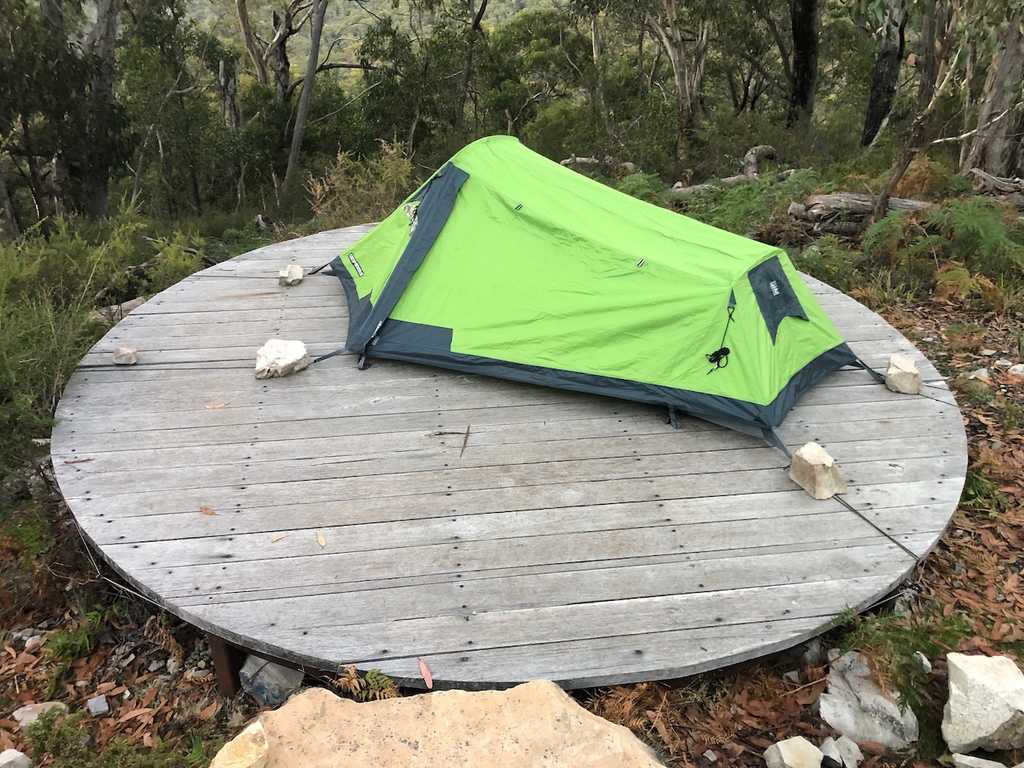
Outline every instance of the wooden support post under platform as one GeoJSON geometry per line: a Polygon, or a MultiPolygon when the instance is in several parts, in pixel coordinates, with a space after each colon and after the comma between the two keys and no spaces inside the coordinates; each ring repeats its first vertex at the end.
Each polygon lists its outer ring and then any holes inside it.
{"type": "Polygon", "coordinates": [[[223,696],[232,697],[238,693],[240,686],[239,672],[244,661],[245,652],[217,636],[209,633],[205,633],[212,657],[218,689],[223,696]]]}

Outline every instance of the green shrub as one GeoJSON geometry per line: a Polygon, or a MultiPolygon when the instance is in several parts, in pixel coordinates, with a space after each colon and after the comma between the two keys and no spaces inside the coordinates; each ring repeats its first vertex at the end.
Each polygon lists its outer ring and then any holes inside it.
{"type": "Polygon", "coordinates": [[[861,252],[849,248],[835,235],[829,235],[821,238],[794,257],[794,263],[800,269],[840,290],[847,291],[859,284],[864,258],[861,252]]]}
{"type": "Polygon", "coordinates": [[[340,227],[379,220],[389,214],[414,190],[414,168],[411,160],[401,145],[382,143],[380,155],[361,161],[346,153],[340,153],[322,176],[308,178],[306,185],[310,205],[319,228],[340,227]]]}
{"type": "Polygon", "coordinates": [[[665,205],[667,201],[667,187],[656,174],[637,172],[626,176],[614,183],[615,188],[626,194],[656,205],[665,205]]]}

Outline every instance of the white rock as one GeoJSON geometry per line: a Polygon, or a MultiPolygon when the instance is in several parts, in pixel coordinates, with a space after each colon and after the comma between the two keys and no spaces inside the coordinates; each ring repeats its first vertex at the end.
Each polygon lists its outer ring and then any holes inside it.
{"type": "Polygon", "coordinates": [[[764,758],[768,768],[820,768],[821,763],[824,756],[822,752],[804,737],[798,736],[777,743],[768,748],[764,754],[764,758]]]}
{"type": "Polygon", "coordinates": [[[846,736],[841,736],[835,741],[841,756],[841,761],[845,768],[857,768],[864,758],[863,754],[858,744],[846,736]]]}
{"type": "Polygon", "coordinates": [[[976,749],[999,750],[1024,747],[1024,676],[1011,659],[1004,656],[992,657],[951,653],[947,655],[949,688],[949,697],[945,706],[942,724],[942,734],[951,752],[968,753],[976,749]]]}
{"type": "Polygon", "coordinates": [[[1007,768],[1003,763],[976,757],[956,753],[951,756],[955,768],[1007,768]]]}
{"type": "Polygon", "coordinates": [[[225,745],[217,754],[208,768],[265,768],[269,760],[269,748],[265,731],[261,721],[256,719],[237,736],[225,745]]]}
{"type": "Polygon", "coordinates": [[[967,378],[973,380],[978,380],[987,383],[991,383],[991,376],[987,368],[979,368],[967,374],[967,378]]]}
{"type": "Polygon", "coordinates": [[[1024,363],[1019,363],[1009,367],[1007,370],[1007,375],[1015,377],[1024,377],[1024,363]]]}
{"type": "Polygon", "coordinates": [[[310,362],[304,342],[294,340],[270,339],[257,351],[255,373],[256,379],[262,379],[282,377],[306,368],[310,362]]]}
{"type": "Polygon", "coordinates": [[[885,375],[885,383],[888,389],[895,392],[909,394],[919,394],[921,387],[921,375],[914,359],[908,355],[900,353],[895,353],[890,356],[888,368],[885,375]]]}
{"type": "Polygon", "coordinates": [[[98,695],[87,700],[86,706],[89,713],[95,717],[103,716],[110,712],[110,708],[108,703],[106,697],[102,695],[98,695]]]}
{"type": "Polygon", "coordinates": [[[37,720],[40,716],[49,711],[55,710],[62,714],[67,711],[66,705],[61,702],[52,701],[50,702],[36,703],[24,705],[13,712],[12,717],[22,729],[26,728],[37,720]]]}
{"type": "MultiPolygon", "coordinates": [[[[385,768],[420,768],[424,766],[490,768],[661,768],[648,747],[622,726],[613,724],[584,709],[553,682],[535,681],[501,691],[444,691],[364,703],[343,699],[321,688],[309,688],[291,697],[283,707],[259,716],[268,753],[266,765],[278,768],[344,768],[364,765],[385,768]]],[[[257,761],[229,761],[221,755],[234,753],[234,742],[227,744],[209,768],[260,768],[258,743],[253,746],[257,761]]],[[[717,766],[729,763],[720,757],[717,766]]]]}
{"type": "Polygon", "coordinates": [[[828,499],[836,494],[845,492],[848,488],[833,458],[816,442],[808,442],[794,453],[789,471],[790,478],[816,499],[828,499]]]}
{"type": "Polygon", "coordinates": [[[254,698],[261,706],[277,706],[285,702],[289,696],[300,688],[304,677],[304,672],[249,655],[240,671],[240,680],[242,688],[254,698]]]}
{"type": "Polygon", "coordinates": [[[988,348],[980,349],[980,355],[988,357],[991,357],[997,354],[997,350],[992,349],[988,348]]]}
{"type": "Polygon", "coordinates": [[[702,754],[702,757],[710,763],[713,764],[718,761],[718,757],[717,753],[709,749],[702,754]]]}
{"type": "Polygon", "coordinates": [[[833,737],[827,737],[821,744],[819,748],[823,755],[843,764],[843,758],[836,741],[833,737]]]}
{"type": "Polygon", "coordinates": [[[932,671],[932,665],[929,659],[921,651],[916,651],[913,655],[914,660],[918,663],[924,673],[929,675],[932,671]]]}
{"type": "Polygon", "coordinates": [[[33,764],[32,760],[26,754],[14,749],[7,749],[0,753],[0,768],[32,768],[33,764]]]}
{"type": "Polygon", "coordinates": [[[24,651],[31,654],[41,648],[45,642],[45,636],[41,635],[36,635],[29,638],[25,641],[24,651]]]}
{"type": "Polygon", "coordinates": [[[902,709],[874,680],[867,659],[860,653],[851,651],[838,658],[831,666],[828,679],[828,691],[819,697],[820,714],[825,721],[843,735],[856,742],[876,741],[894,750],[903,750],[918,739],[919,729],[916,717],[910,708],[902,709]]]}
{"type": "Polygon", "coordinates": [[[301,265],[293,264],[289,264],[281,269],[278,274],[279,280],[279,285],[284,286],[292,286],[300,284],[304,277],[304,271],[301,265]]]}
{"type": "Polygon", "coordinates": [[[1011,360],[1004,358],[1000,358],[995,361],[994,366],[998,368],[1005,369],[1011,368],[1013,364],[1011,360]]]}
{"type": "Polygon", "coordinates": [[[125,345],[116,347],[112,354],[112,360],[115,365],[134,365],[138,360],[138,354],[136,349],[125,345]]]}
{"type": "Polygon", "coordinates": [[[181,668],[181,661],[173,656],[169,656],[165,665],[167,673],[174,676],[181,668]]]}

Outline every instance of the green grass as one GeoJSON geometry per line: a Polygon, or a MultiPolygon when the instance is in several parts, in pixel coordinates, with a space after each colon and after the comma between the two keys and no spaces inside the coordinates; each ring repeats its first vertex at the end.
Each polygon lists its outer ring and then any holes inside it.
{"type": "Polygon", "coordinates": [[[81,621],[74,627],[53,632],[48,636],[46,644],[47,653],[55,660],[69,662],[90,655],[97,645],[99,636],[106,622],[103,611],[95,610],[87,613],[81,621]]]}
{"type": "Polygon", "coordinates": [[[121,740],[114,740],[101,750],[97,750],[83,721],[85,716],[81,713],[63,717],[50,711],[29,727],[28,734],[37,763],[46,755],[52,761],[46,764],[52,768],[201,768],[208,765],[219,743],[215,741],[208,742],[197,734],[190,734],[180,743],[159,744],[151,748],[133,745],[121,740]]]}
{"type": "Polygon", "coordinates": [[[977,467],[970,467],[967,473],[961,502],[967,507],[990,514],[997,514],[1004,510],[1008,502],[1006,495],[1000,490],[998,484],[977,467]]]}
{"type": "Polygon", "coordinates": [[[0,509],[0,534],[9,540],[16,550],[23,566],[27,568],[40,557],[52,549],[55,539],[50,518],[41,505],[34,502],[28,502],[17,506],[0,509]]]}

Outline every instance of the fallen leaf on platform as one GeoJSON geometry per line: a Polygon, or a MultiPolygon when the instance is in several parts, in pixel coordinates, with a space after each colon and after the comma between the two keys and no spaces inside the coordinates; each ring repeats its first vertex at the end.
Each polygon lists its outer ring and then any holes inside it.
{"type": "Polygon", "coordinates": [[[422,678],[423,679],[427,689],[432,689],[433,685],[432,673],[427,663],[422,659],[418,659],[419,670],[422,678]]]}
{"type": "Polygon", "coordinates": [[[218,401],[206,403],[206,409],[211,410],[224,409],[227,403],[218,401]]]}
{"type": "Polygon", "coordinates": [[[78,459],[68,459],[63,462],[66,465],[71,465],[83,463],[90,462],[94,460],[93,458],[80,458],[78,459]]]}
{"type": "Polygon", "coordinates": [[[209,506],[205,505],[199,507],[199,513],[203,515],[209,516],[213,516],[217,514],[216,510],[209,506]]]}
{"type": "Polygon", "coordinates": [[[276,543],[282,540],[287,537],[287,534],[279,534],[271,536],[271,543],[276,543]]]}
{"type": "Polygon", "coordinates": [[[320,547],[322,548],[326,547],[326,539],[322,532],[317,531],[316,536],[317,541],[320,547]]]}

